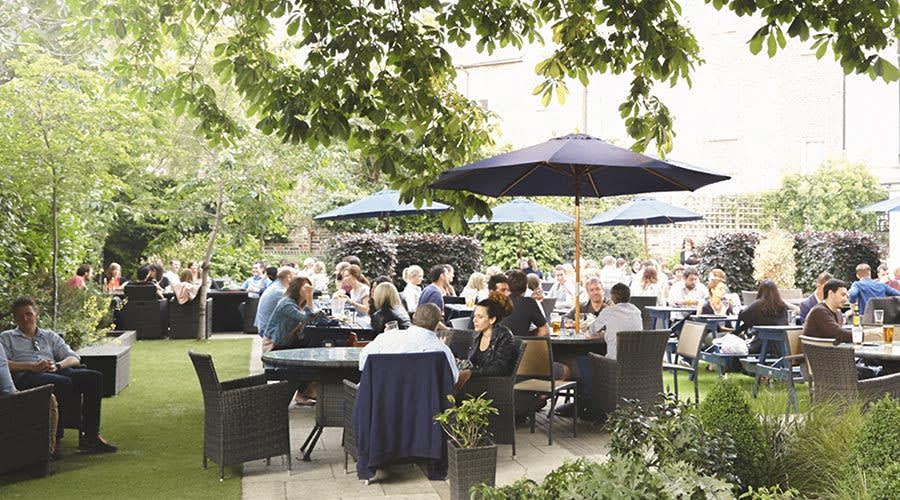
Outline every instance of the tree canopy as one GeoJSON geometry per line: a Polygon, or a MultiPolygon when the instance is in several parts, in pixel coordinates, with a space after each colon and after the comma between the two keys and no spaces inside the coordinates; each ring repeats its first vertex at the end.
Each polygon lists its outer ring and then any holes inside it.
{"type": "MultiPolygon", "coordinates": [[[[217,91],[196,62],[208,59],[217,80],[237,90],[257,128],[291,143],[328,144],[339,140],[373,160],[376,168],[409,199],[430,199],[426,185],[441,171],[480,157],[491,144],[490,115],[454,89],[455,68],[446,46],[474,43],[478,51],[490,53],[500,47],[542,43],[552,46],[552,54],[535,68],[544,81],[534,90],[547,104],[554,95],[563,100],[568,92],[567,78],[587,83],[594,74],[629,74],[633,79],[619,109],[638,151],[653,145],[663,155],[673,147],[673,116],[654,90],[658,83],[690,82],[691,73],[702,61],[698,43],[681,16],[681,5],[675,0],[606,0],[598,3],[579,0],[424,0],[375,0],[212,2],[205,0],[116,0],[82,2],[83,30],[115,40],[118,59],[114,67],[121,75],[140,77],[142,86],[169,98],[178,112],[187,112],[199,119],[198,130],[216,145],[233,141],[243,132],[233,114],[221,106],[217,91]]],[[[897,1],[835,2],[751,0],[705,0],[711,7],[740,16],[759,16],[763,24],[747,43],[755,54],[765,45],[770,58],[792,38],[808,41],[822,58],[830,47],[846,73],[857,72],[892,82],[899,77],[895,65],[877,55],[899,35],[897,1]]],[[[487,207],[477,197],[456,193],[441,193],[446,202],[483,214],[487,207]]],[[[444,222],[459,230],[463,211],[445,214],[444,222]]]]}

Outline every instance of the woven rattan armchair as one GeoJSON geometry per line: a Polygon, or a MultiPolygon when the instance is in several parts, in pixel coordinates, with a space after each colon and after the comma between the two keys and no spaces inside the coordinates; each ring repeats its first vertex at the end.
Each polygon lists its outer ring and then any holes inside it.
{"type": "Polygon", "coordinates": [[[348,457],[352,456],[355,462],[358,456],[356,443],[356,439],[352,423],[355,402],[358,391],[358,384],[345,379],[343,382],[344,393],[343,408],[343,422],[342,445],[344,452],[344,473],[349,473],[348,465],[349,467],[348,457]]]}
{"type": "Polygon", "coordinates": [[[873,401],[887,394],[900,399],[900,373],[858,381],[854,350],[851,346],[833,346],[829,340],[802,336],[800,340],[809,366],[809,374],[812,379],[812,388],[811,395],[813,402],[822,402],[832,400],[847,401],[860,400],[865,403],[873,401]]]}
{"type": "Polygon", "coordinates": [[[516,452],[515,434],[516,430],[515,405],[515,393],[514,388],[516,381],[516,375],[525,350],[524,343],[519,339],[515,339],[518,354],[512,371],[509,376],[471,377],[462,388],[462,392],[476,396],[486,392],[486,398],[491,400],[493,406],[499,410],[499,415],[488,415],[489,423],[489,430],[495,444],[512,444],[512,455],[515,456],[516,452]]]}
{"type": "Polygon", "coordinates": [[[670,332],[666,330],[617,332],[617,359],[613,360],[593,353],[589,354],[592,384],[590,397],[591,413],[596,416],[609,414],[625,399],[638,401],[649,406],[656,402],[663,392],[662,369],[662,361],[670,332]]]}
{"type": "Polygon", "coordinates": [[[286,382],[267,384],[263,374],[219,383],[211,355],[188,352],[202,388],[205,411],[205,424],[203,458],[203,467],[207,468],[207,458],[219,464],[220,481],[224,479],[224,467],[263,458],[268,462],[272,456],[286,455],[289,471],[291,466],[288,406],[295,388],[286,382]]]}
{"type": "MultiPolygon", "coordinates": [[[[200,301],[198,297],[185,304],[179,304],[177,300],[173,299],[170,303],[168,308],[169,314],[169,328],[171,339],[197,339],[200,325],[199,312],[200,301]]],[[[206,317],[206,336],[208,337],[212,332],[212,314],[213,316],[212,298],[207,298],[206,317]]]]}
{"type": "Polygon", "coordinates": [[[50,399],[53,389],[53,385],[46,385],[0,397],[0,442],[2,446],[0,453],[0,474],[27,467],[33,475],[46,476],[49,472],[50,426],[50,399]]]}

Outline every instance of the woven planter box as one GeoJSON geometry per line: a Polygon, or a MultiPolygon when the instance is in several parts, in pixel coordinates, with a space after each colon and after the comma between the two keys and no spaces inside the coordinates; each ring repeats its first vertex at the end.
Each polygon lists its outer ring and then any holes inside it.
{"type": "Polygon", "coordinates": [[[494,487],[495,483],[497,457],[497,446],[492,445],[475,448],[458,448],[452,441],[448,441],[448,474],[450,485],[451,500],[461,500],[470,498],[469,490],[473,485],[484,483],[494,487]]]}

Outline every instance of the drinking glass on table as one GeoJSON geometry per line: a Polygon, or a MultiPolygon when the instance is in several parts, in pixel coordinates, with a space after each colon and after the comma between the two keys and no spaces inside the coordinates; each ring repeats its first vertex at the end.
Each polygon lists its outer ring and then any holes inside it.
{"type": "Polygon", "coordinates": [[[894,334],[894,325],[883,325],[883,339],[885,344],[888,345],[893,342],[894,334]]]}
{"type": "Polygon", "coordinates": [[[390,321],[385,323],[385,331],[396,330],[399,328],[398,322],[396,321],[390,321]]]}
{"type": "Polygon", "coordinates": [[[883,324],[884,316],[884,310],[880,309],[875,309],[874,312],[874,320],[876,324],[881,325],[883,324]]]}

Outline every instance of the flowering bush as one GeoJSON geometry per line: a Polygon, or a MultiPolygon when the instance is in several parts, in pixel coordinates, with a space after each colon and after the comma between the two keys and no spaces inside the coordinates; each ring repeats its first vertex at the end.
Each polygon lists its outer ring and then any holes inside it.
{"type": "Polygon", "coordinates": [[[780,288],[794,288],[796,269],[794,254],[794,237],[785,231],[774,231],[764,235],[755,250],[753,261],[754,279],[758,282],[765,280],[773,281],[780,288]]]}

